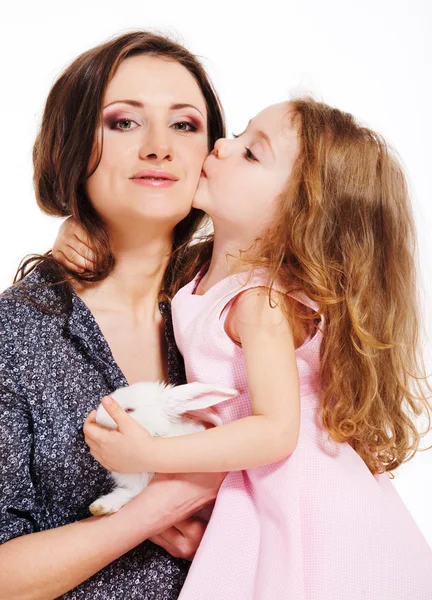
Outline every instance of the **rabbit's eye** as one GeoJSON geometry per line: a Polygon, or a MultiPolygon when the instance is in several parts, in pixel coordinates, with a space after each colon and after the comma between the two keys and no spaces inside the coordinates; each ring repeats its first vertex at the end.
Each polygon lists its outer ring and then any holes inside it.
{"type": "Polygon", "coordinates": [[[125,412],[130,413],[134,412],[135,409],[128,407],[129,408],[125,408],[125,412]]]}

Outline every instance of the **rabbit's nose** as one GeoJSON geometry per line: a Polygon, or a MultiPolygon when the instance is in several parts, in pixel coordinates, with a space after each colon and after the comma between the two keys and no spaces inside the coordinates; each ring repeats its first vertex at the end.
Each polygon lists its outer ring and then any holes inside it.
{"type": "Polygon", "coordinates": [[[135,411],[135,409],[133,408],[127,407],[129,408],[125,408],[125,412],[127,413],[131,413],[135,411]]]}

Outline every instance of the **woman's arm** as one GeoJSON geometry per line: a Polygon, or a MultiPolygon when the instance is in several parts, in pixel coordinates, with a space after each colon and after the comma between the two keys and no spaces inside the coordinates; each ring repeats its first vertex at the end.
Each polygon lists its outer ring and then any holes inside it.
{"type": "Polygon", "coordinates": [[[241,294],[231,309],[233,315],[230,335],[242,345],[246,365],[248,384],[252,401],[252,415],[215,428],[196,433],[174,437],[152,437],[113,401],[111,408],[104,405],[118,425],[118,431],[107,430],[97,425],[88,422],[84,429],[92,454],[102,465],[110,470],[121,472],[153,471],[158,472],[214,472],[246,469],[276,462],[288,456],[296,446],[300,424],[299,384],[292,330],[280,303],[270,305],[267,290],[259,288],[241,294]]]}
{"type": "Polygon", "coordinates": [[[224,475],[190,475],[158,476],[142,494],[116,514],[108,517],[91,518],[51,530],[34,532],[44,510],[34,488],[30,468],[34,443],[33,438],[33,423],[20,376],[20,366],[17,360],[14,339],[10,334],[4,314],[0,311],[0,600],[50,599],[55,598],[80,584],[114,560],[147,538],[164,532],[172,525],[186,518],[214,499],[224,475]]]}
{"type": "MultiPolygon", "coordinates": [[[[77,586],[111,562],[151,536],[156,536],[177,522],[188,517],[215,498],[225,474],[212,474],[200,475],[193,474],[173,476],[156,475],[149,487],[117,513],[103,517],[92,517],[75,523],[50,530],[25,535],[11,540],[0,546],[0,600],[43,600],[54,599],[77,586]]],[[[184,553],[190,551],[186,546],[184,553]]]]}

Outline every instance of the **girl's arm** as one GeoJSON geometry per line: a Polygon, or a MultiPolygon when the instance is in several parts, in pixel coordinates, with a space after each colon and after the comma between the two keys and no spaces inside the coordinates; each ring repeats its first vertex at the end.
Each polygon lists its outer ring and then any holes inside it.
{"type": "Polygon", "coordinates": [[[239,295],[230,310],[227,319],[227,333],[242,346],[246,366],[247,380],[252,402],[252,416],[201,432],[178,437],[154,439],[154,453],[150,459],[152,466],[156,472],[170,472],[228,471],[252,468],[275,462],[284,458],[293,452],[297,442],[300,424],[300,400],[298,375],[292,329],[283,311],[283,297],[278,294],[272,294],[272,304],[269,303],[268,290],[264,288],[255,288],[239,295]]]}
{"type": "MultiPolygon", "coordinates": [[[[74,588],[113,561],[151,536],[156,536],[178,521],[186,518],[214,499],[225,474],[193,475],[174,476],[156,475],[149,487],[115,514],[103,517],[91,517],[72,524],[49,530],[25,535],[13,539],[0,546],[0,600],[47,600],[56,598],[74,588]]],[[[190,550],[184,546],[182,551],[187,555],[190,550]]],[[[177,539],[174,544],[179,544],[177,539]]]]}
{"type": "Polygon", "coordinates": [[[112,406],[104,405],[118,425],[118,431],[107,430],[88,420],[84,429],[92,454],[102,465],[110,470],[122,472],[215,472],[247,469],[279,461],[293,452],[298,438],[300,422],[299,384],[292,330],[281,305],[283,297],[276,293],[270,306],[267,289],[259,288],[241,293],[231,308],[227,321],[228,334],[242,346],[246,363],[247,379],[252,401],[252,415],[206,431],[175,437],[152,437],[115,402],[111,399],[112,406]]]}

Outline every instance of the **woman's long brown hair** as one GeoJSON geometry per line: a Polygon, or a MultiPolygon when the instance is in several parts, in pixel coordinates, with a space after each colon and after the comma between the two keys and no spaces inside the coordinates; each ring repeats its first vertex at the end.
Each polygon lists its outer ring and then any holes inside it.
{"type": "MultiPolygon", "coordinates": [[[[54,84],[47,98],[40,130],[33,148],[34,184],[38,205],[46,214],[64,217],[72,215],[83,228],[91,241],[97,257],[95,272],[75,273],[55,261],[49,252],[44,255],[33,255],[20,265],[13,283],[19,282],[41,262],[50,280],[63,281],[73,278],[89,281],[99,281],[105,279],[113,269],[114,259],[110,246],[107,230],[86,194],[85,185],[96,132],[101,120],[102,103],[106,88],[122,61],[134,55],[144,54],[178,62],[188,70],[198,83],[206,102],[209,152],[218,138],[225,137],[225,126],[222,108],[218,97],[203,67],[197,58],[184,47],[165,36],[145,31],[135,31],[117,37],[82,54],[67,68],[54,84]]],[[[187,250],[190,241],[203,222],[204,212],[193,208],[189,215],[176,226],[174,232],[172,254],[164,276],[163,288],[167,296],[171,296],[182,282],[176,275],[184,261],[183,253],[187,250]]],[[[97,165],[102,151],[99,146],[97,165]]]]}
{"type": "MultiPolygon", "coordinates": [[[[427,431],[431,423],[431,387],[427,380],[419,346],[419,323],[415,255],[415,230],[406,180],[398,159],[381,136],[356,122],[353,116],[306,97],[289,103],[287,112],[298,132],[299,152],[287,190],[280,198],[280,218],[260,247],[256,265],[269,267],[272,281],[277,279],[287,289],[300,289],[319,304],[322,317],[323,341],[321,351],[322,422],[333,440],[350,443],[374,473],[391,471],[413,456],[426,432],[420,433],[416,421],[421,415],[427,416],[427,431]]],[[[315,315],[306,316],[299,306],[297,318],[304,320],[315,315]]]]}

